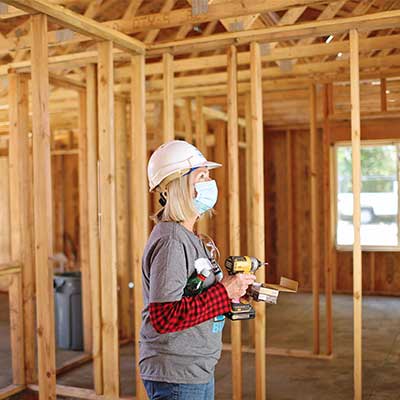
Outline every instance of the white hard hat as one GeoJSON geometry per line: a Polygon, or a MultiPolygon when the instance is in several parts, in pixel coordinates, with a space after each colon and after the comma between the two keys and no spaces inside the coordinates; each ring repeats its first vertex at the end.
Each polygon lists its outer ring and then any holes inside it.
{"type": "Polygon", "coordinates": [[[148,176],[150,191],[152,191],[158,187],[162,182],[164,187],[170,181],[187,173],[190,169],[200,167],[206,167],[210,169],[221,167],[221,164],[213,162],[207,161],[201,152],[194,146],[184,141],[178,140],[174,140],[163,144],[157,148],[151,156],[148,165],[148,176]],[[166,178],[169,178],[166,183],[166,178]]]}

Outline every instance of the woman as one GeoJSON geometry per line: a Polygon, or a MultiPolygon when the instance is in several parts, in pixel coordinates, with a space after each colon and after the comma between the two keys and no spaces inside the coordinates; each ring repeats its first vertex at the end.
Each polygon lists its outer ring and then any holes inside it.
{"type": "Polygon", "coordinates": [[[214,369],[221,352],[221,338],[224,321],[223,315],[230,310],[231,300],[244,295],[247,288],[255,279],[254,275],[240,274],[233,276],[226,276],[219,282],[211,271],[213,259],[201,240],[194,232],[194,226],[200,216],[210,211],[216,202],[218,194],[216,182],[209,177],[209,170],[222,165],[207,161],[198,149],[186,142],[175,140],[167,143],[159,147],[150,158],[148,166],[148,175],[151,191],[155,190],[160,192],[160,203],[164,206],[156,215],[156,224],[149,238],[144,251],[142,270],[144,305],[140,338],[140,371],[149,399],[204,400],[212,400],[214,396],[214,369]],[[206,270],[202,291],[188,295],[185,288],[189,279],[199,274],[201,270],[206,270]]]}

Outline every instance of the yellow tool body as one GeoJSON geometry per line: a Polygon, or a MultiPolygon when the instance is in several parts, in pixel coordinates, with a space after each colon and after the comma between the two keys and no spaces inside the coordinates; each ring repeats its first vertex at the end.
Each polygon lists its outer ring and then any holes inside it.
{"type": "MultiPolygon", "coordinates": [[[[229,275],[234,275],[238,273],[250,273],[254,274],[260,267],[268,263],[263,263],[254,257],[246,256],[229,256],[225,261],[225,267],[229,275]]],[[[253,319],[255,316],[255,312],[253,308],[250,304],[242,302],[238,299],[232,301],[231,311],[225,315],[232,320],[240,320],[253,319]]]]}

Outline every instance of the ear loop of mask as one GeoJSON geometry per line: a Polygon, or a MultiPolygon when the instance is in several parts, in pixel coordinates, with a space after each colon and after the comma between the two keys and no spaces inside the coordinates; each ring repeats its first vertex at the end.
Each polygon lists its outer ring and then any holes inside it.
{"type": "MultiPolygon", "coordinates": [[[[165,206],[167,202],[167,192],[163,191],[165,192],[160,192],[160,195],[159,202],[162,207],[166,207],[165,206]]],[[[200,167],[194,167],[189,170],[189,171],[182,175],[183,176],[189,175],[190,173],[199,168],[200,167]]]]}
{"type": "Polygon", "coordinates": [[[165,207],[166,203],[167,203],[166,192],[160,192],[160,195],[159,202],[162,207],[165,207]]]}

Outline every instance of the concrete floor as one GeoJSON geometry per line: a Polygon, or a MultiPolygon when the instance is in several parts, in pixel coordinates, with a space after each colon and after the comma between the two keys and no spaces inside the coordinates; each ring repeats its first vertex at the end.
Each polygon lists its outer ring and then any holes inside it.
{"type": "MultiPolygon", "coordinates": [[[[267,356],[267,382],[268,400],[349,400],[353,398],[352,317],[352,297],[345,295],[334,295],[334,359],[326,361],[267,356]]],[[[382,297],[364,297],[363,302],[363,400],[400,400],[400,298],[382,297]]],[[[278,305],[268,307],[268,317],[267,336],[268,346],[297,349],[312,349],[312,297],[308,294],[287,295],[282,294],[278,305]]],[[[9,347],[7,295],[0,295],[0,388],[11,383],[11,364],[9,347]]],[[[229,352],[224,351],[216,371],[216,400],[231,399],[231,361],[229,352]]],[[[121,389],[123,395],[134,395],[133,355],[132,345],[121,348],[121,389]]],[[[86,388],[93,388],[92,369],[91,364],[87,364],[58,378],[58,383],[86,388]]],[[[244,376],[244,400],[251,400],[255,398],[254,355],[243,354],[244,376]]],[[[324,299],[322,295],[321,300],[321,349],[325,346],[324,323],[324,299]]],[[[71,357],[76,356],[76,352],[58,352],[57,357],[58,364],[71,357]]],[[[225,341],[229,339],[229,325],[224,332],[225,341]]]]}

